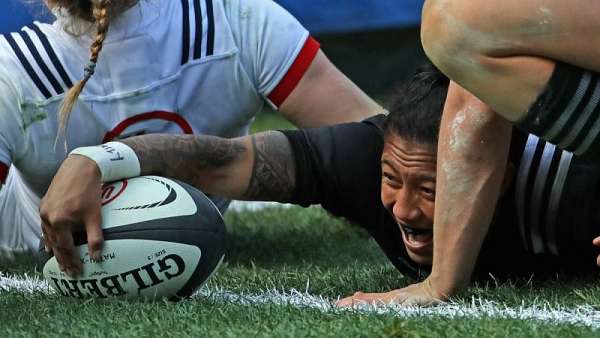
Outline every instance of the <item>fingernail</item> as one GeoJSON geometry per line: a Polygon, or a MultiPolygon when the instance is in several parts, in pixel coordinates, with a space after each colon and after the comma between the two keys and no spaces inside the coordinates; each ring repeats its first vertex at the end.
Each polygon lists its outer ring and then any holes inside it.
{"type": "Polygon", "coordinates": [[[96,251],[92,252],[91,256],[92,260],[96,261],[94,262],[99,262],[101,258],[101,252],[99,251],[96,251]]]}

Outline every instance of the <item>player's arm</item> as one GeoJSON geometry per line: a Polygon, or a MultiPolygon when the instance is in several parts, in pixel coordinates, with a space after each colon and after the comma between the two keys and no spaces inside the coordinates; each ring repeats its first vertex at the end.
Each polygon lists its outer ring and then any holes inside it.
{"type": "Polygon", "coordinates": [[[293,90],[278,108],[281,114],[296,125],[302,127],[314,127],[346,122],[359,121],[384,111],[382,107],[374,101],[338,69],[333,64],[320,49],[306,72],[293,90]]]}
{"type": "Polygon", "coordinates": [[[434,221],[434,249],[431,275],[424,282],[399,290],[394,296],[396,301],[408,304],[426,304],[439,299],[445,300],[455,295],[470,282],[472,272],[495,211],[500,194],[508,157],[512,128],[510,123],[497,115],[485,104],[471,94],[452,82],[449,89],[441,123],[438,147],[438,158],[436,198],[434,221]]]}
{"type": "Polygon", "coordinates": [[[320,48],[319,44],[293,16],[275,2],[270,0],[232,0],[227,3],[230,22],[234,36],[240,48],[240,59],[244,69],[256,88],[257,92],[269,102],[271,106],[296,125],[303,128],[330,125],[338,123],[359,121],[382,112],[383,108],[371,99],[331,63],[320,48]]]}
{"type": "Polygon", "coordinates": [[[228,139],[202,135],[182,136],[154,134],[135,137],[121,142],[111,142],[101,146],[78,148],[65,160],[59,169],[40,205],[40,213],[46,246],[52,250],[62,269],[71,275],[77,275],[82,267],[74,249],[72,231],[80,227],[85,228],[90,257],[98,257],[101,253],[103,238],[101,228],[101,183],[147,174],[153,174],[173,177],[192,184],[205,192],[236,199],[285,201],[290,198],[295,187],[295,173],[292,150],[287,139],[281,132],[268,132],[235,139],[228,139]]]}
{"type": "Polygon", "coordinates": [[[345,299],[337,305],[352,306],[356,300],[369,303],[381,302],[408,305],[429,305],[444,301],[455,295],[469,283],[483,242],[487,234],[501,193],[510,145],[512,125],[494,113],[490,108],[475,97],[455,84],[451,82],[442,118],[438,146],[437,177],[434,222],[434,246],[432,272],[424,281],[404,288],[385,293],[359,294],[345,299]]]}
{"type": "Polygon", "coordinates": [[[151,174],[175,178],[193,185],[204,192],[232,199],[247,200],[288,201],[295,186],[295,170],[292,152],[287,138],[280,132],[273,131],[232,139],[204,135],[188,136],[164,135],[159,134],[134,137],[120,141],[133,149],[139,159],[142,176],[151,174]]]}

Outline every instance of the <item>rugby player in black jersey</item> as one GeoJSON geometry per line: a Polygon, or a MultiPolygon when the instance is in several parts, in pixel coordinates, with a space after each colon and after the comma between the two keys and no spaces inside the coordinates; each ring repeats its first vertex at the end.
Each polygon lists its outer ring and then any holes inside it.
{"type": "MultiPolygon", "coordinates": [[[[426,55],[453,81],[450,86],[440,129],[435,224],[435,246],[434,259],[428,285],[437,294],[453,294],[467,285],[476,262],[478,251],[488,231],[500,193],[498,188],[504,176],[504,167],[514,125],[575,154],[596,161],[600,160],[600,87],[599,28],[600,2],[580,0],[504,0],[500,1],[442,0],[425,0],[421,26],[421,38],[426,55]],[[456,199],[464,202],[457,206],[456,199]]],[[[413,290],[414,297],[428,296],[423,292],[413,290]]],[[[600,246],[600,238],[593,243],[600,246]]]]}
{"type": "MultiPolygon", "coordinates": [[[[389,116],[378,115],[359,123],[351,123],[316,129],[269,132],[233,139],[226,139],[209,136],[144,135],[119,141],[135,150],[143,175],[153,174],[177,178],[192,184],[206,192],[234,199],[279,201],[307,206],[319,204],[335,215],[343,217],[367,229],[399,272],[418,279],[428,275],[432,261],[434,204],[436,191],[436,147],[442,110],[450,81],[432,66],[426,66],[407,84],[399,90],[389,116]]],[[[595,271],[596,250],[590,241],[600,233],[600,213],[596,206],[600,200],[600,168],[542,141],[536,137],[514,130],[504,180],[493,221],[477,260],[474,276],[480,278],[490,276],[545,276],[559,272],[576,273],[595,271]]],[[[59,240],[77,226],[99,226],[101,172],[95,162],[83,156],[72,155],[64,162],[42,202],[41,213],[48,242],[59,240]]],[[[402,302],[407,288],[377,294],[358,293],[337,303],[343,307],[362,301],[402,302]]],[[[433,294],[426,298],[408,301],[423,304],[446,296],[433,294]]],[[[427,287],[423,283],[408,287],[427,287]]]]}

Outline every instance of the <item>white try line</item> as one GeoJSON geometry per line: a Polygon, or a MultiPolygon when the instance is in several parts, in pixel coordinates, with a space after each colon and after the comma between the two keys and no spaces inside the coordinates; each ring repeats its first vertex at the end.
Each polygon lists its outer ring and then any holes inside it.
{"type": "MultiPolygon", "coordinates": [[[[205,287],[193,297],[205,297],[218,302],[247,305],[272,304],[317,309],[324,312],[345,313],[349,311],[390,315],[394,315],[402,318],[431,317],[460,318],[493,318],[540,321],[557,325],[578,325],[600,330],[600,313],[591,306],[586,305],[569,308],[544,304],[510,307],[495,302],[478,299],[473,299],[469,304],[459,303],[450,303],[434,307],[421,308],[417,307],[406,307],[383,305],[368,305],[353,309],[340,309],[333,306],[330,299],[295,290],[268,290],[261,293],[245,294],[236,293],[217,287],[205,287]]],[[[11,292],[55,294],[54,290],[50,287],[48,283],[38,277],[22,276],[17,277],[0,274],[0,297],[2,293],[11,292]]]]}
{"type": "Polygon", "coordinates": [[[260,211],[267,208],[288,208],[292,206],[292,204],[288,204],[273,202],[246,201],[237,201],[235,200],[230,203],[228,210],[229,211],[239,212],[244,211],[260,211]]]}

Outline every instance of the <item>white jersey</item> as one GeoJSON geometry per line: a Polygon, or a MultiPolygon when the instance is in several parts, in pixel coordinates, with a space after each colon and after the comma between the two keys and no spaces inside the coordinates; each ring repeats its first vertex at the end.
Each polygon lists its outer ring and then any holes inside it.
{"type": "Polygon", "coordinates": [[[7,212],[6,208],[21,208],[18,204],[28,204],[26,210],[37,210],[38,198],[44,194],[53,176],[68,152],[75,147],[93,145],[128,136],[150,133],[195,133],[234,137],[248,134],[250,124],[266,100],[277,107],[293,89],[316,54],[319,46],[290,14],[270,0],[142,0],[138,4],[112,21],[95,73],[84,89],[71,115],[66,133],[68,149],[64,149],[62,140],[55,146],[58,124],[57,113],[65,93],[74,82],[82,78],[94,33],[75,37],[63,29],[65,19],[59,19],[51,25],[36,23],[19,32],[0,36],[0,176],[11,165],[18,168],[19,183],[15,177],[17,170],[11,169],[11,179],[0,193],[0,198],[16,201],[0,203],[0,248],[36,247],[39,234],[39,219],[36,211],[26,222],[34,225],[14,224],[14,212],[7,212]],[[37,232],[36,236],[24,235],[24,239],[13,233],[34,226],[26,232],[37,232]],[[14,191],[29,189],[34,193],[19,193],[16,199],[14,191]]]}

